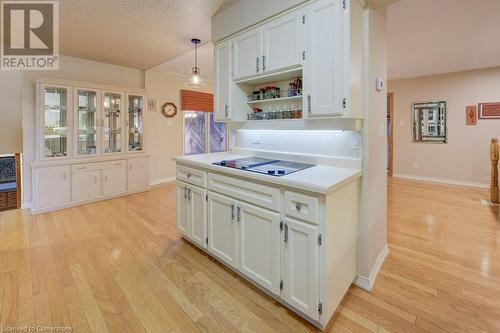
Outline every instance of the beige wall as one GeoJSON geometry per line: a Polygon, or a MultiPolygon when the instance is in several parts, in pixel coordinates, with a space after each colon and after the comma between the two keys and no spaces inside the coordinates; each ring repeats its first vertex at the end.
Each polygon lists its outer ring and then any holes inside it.
{"type": "Polygon", "coordinates": [[[35,79],[41,77],[83,81],[112,85],[130,88],[140,89],[144,89],[144,71],[125,67],[65,56],[61,56],[59,71],[27,71],[23,72],[23,80],[22,91],[23,101],[22,103],[23,115],[23,200],[24,206],[31,201],[31,163],[34,158],[34,148],[35,140],[34,136],[35,110],[35,89],[33,84],[35,79]]]}
{"type": "Polygon", "coordinates": [[[19,71],[0,71],[0,154],[13,153],[22,152],[22,97],[23,73],[19,71]]]}
{"type": "Polygon", "coordinates": [[[409,79],[390,81],[388,85],[388,91],[394,92],[394,174],[406,176],[453,183],[483,186],[489,185],[490,168],[489,161],[489,143],[491,137],[500,137],[500,120],[478,120],[477,126],[465,126],[465,108],[469,105],[476,105],[480,102],[500,102],[500,68],[487,69],[409,79]],[[412,143],[411,130],[411,103],[429,100],[444,100],[448,102],[448,144],[434,144],[412,143]]]}
{"type": "Polygon", "coordinates": [[[375,88],[375,81],[378,77],[385,82],[387,74],[386,46],[386,7],[378,9],[365,9],[365,24],[369,25],[365,39],[366,59],[364,96],[363,159],[363,175],[361,187],[361,203],[359,237],[358,272],[359,276],[356,284],[370,288],[366,283],[373,283],[377,269],[377,259],[383,259],[384,250],[387,245],[387,207],[386,146],[387,142],[386,133],[386,90],[378,92],[375,88]]]}
{"type": "MultiPolygon", "coordinates": [[[[161,182],[172,179],[175,175],[175,163],[171,158],[183,154],[183,120],[180,102],[180,89],[188,89],[184,85],[188,77],[186,77],[154,71],[146,71],[145,78],[145,85],[149,99],[154,99],[158,100],[158,112],[146,112],[146,124],[148,131],[148,151],[150,154],[150,180],[154,183],[161,182]],[[178,114],[173,118],[168,119],[163,116],[160,111],[162,105],[167,102],[172,102],[176,104],[178,108],[178,114]]],[[[208,81],[206,89],[200,90],[206,92],[212,92],[212,83],[208,81]]]]}

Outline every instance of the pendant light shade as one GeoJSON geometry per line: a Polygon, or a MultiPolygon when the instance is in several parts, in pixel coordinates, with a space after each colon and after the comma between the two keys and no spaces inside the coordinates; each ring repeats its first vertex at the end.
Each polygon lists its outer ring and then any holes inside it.
{"type": "Polygon", "coordinates": [[[206,84],[200,75],[200,70],[197,66],[197,47],[202,42],[198,39],[193,38],[192,40],[191,38],[191,43],[195,45],[194,60],[194,67],[192,68],[192,72],[191,76],[188,80],[185,85],[190,88],[197,89],[198,89],[206,87],[206,84]]]}

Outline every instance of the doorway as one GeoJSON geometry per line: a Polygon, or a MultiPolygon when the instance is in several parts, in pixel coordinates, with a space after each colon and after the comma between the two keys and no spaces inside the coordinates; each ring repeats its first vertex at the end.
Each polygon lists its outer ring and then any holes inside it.
{"type": "Polygon", "coordinates": [[[387,94],[387,175],[392,177],[393,173],[393,139],[394,117],[394,112],[393,108],[394,106],[393,95],[392,91],[387,94]]]}

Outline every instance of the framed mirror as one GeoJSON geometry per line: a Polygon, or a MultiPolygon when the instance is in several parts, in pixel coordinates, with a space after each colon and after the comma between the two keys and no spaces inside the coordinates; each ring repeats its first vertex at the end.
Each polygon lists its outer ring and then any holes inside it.
{"type": "Polygon", "coordinates": [[[440,143],[447,143],[447,101],[433,101],[431,102],[414,103],[412,107],[413,131],[413,142],[440,143]]]}

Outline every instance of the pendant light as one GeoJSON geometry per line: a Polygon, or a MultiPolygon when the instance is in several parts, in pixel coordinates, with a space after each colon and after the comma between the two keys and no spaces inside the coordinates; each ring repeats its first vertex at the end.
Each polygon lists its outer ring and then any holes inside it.
{"type": "Polygon", "coordinates": [[[192,74],[188,81],[186,82],[186,86],[190,88],[196,89],[200,89],[201,88],[206,87],[206,83],[204,81],[200,76],[200,70],[197,66],[197,50],[198,46],[201,42],[200,39],[193,38],[190,43],[194,44],[195,48],[194,53],[194,67],[192,67],[192,74]]]}

